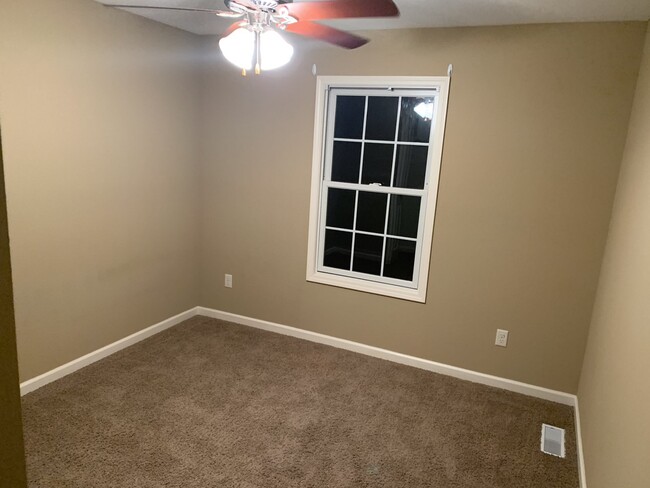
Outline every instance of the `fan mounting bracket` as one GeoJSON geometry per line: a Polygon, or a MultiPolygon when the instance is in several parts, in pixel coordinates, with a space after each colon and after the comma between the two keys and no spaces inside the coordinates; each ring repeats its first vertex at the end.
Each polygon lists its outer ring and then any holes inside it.
{"type": "Polygon", "coordinates": [[[264,30],[265,26],[272,25],[282,30],[288,25],[297,22],[297,19],[291,16],[287,8],[282,6],[284,3],[292,3],[292,0],[224,0],[225,6],[235,13],[246,15],[248,24],[252,30],[264,30]]]}

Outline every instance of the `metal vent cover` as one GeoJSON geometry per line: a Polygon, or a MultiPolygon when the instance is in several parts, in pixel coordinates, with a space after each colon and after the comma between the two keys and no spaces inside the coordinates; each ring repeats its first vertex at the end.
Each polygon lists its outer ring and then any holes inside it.
{"type": "Polygon", "coordinates": [[[542,424],[541,441],[541,451],[547,454],[565,459],[565,430],[557,427],[546,424],[542,424]]]}

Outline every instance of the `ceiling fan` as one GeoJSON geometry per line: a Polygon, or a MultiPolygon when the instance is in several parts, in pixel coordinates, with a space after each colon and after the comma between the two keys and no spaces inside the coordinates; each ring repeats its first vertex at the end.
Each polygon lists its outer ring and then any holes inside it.
{"type": "Polygon", "coordinates": [[[110,7],[136,9],[147,9],[200,12],[238,20],[227,29],[219,43],[222,52],[228,61],[241,68],[244,75],[254,67],[257,75],[263,70],[275,69],[289,62],[293,54],[293,47],[282,38],[278,31],[285,31],[327,42],[348,49],[353,49],[363,46],[368,40],[345,31],[314,22],[318,20],[352,18],[389,17],[399,16],[399,11],[393,0],[328,0],[308,2],[293,2],[293,0],[223,0],[228,10],[201,8],[112,4],[104,4],[110,7]]]}

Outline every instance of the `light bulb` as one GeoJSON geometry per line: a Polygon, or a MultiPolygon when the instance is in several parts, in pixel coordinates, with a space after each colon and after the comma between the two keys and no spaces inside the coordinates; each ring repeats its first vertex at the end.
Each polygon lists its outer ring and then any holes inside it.
{"type": "Polygon", "coordinates": [[[294,50],[292,46],[287,42],[275,30],[267,29],[261,33],[260,44],[261,70],[272,70],[280,67],[288,63],[292,58],[294,50]]]}
{"type": "Polygon", "coordinates": [[[231,63],[244,70],[251,70],[253,65],[253,58],[255,47],[255,34],[250,30],[245,27],[240,27],[226,37],[219,40],[219,46],[225,58],[231,63]]]}

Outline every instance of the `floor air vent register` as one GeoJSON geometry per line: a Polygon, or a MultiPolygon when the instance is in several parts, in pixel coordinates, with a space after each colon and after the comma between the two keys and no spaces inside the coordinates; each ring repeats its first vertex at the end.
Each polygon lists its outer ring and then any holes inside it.
{"type": "Polygon", "coordinates": [[[541,441],[541,451],[547,454],[565,459],[565,430],[560,428],[545,424],[542,424],[541,441]]]}

